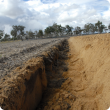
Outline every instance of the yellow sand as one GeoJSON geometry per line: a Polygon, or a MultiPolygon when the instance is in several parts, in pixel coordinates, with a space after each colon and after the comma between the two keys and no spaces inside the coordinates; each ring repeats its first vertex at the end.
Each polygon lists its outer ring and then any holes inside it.
{"type": "Polygon", "coordinates": [[[75,95],[76,99],[76,100],[71,101],[71,106],[70,110],[107,110],[110,106],[110,34],[102,34],[100,35],[93,35],[77,37],[72,37],[69,39],[70,53],[70,57],[68,61],[69,65],[69,70],[63,74],[65,78],[66,77],[70,77],[68,78],[71,79],[68,85],[66,85],[67,83],[65,82],[62,86],[62,88],[67,88],[65,89],[71,92],[71,94],[75,95]]]}

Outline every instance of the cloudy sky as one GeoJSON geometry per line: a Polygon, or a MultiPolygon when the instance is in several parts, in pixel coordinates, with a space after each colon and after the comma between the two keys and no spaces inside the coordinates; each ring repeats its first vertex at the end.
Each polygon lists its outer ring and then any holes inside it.
{"type": "Polygon", "coordinates": [[[10,33],[12,25],[22,25],[26,27],[26,30],[30,30],[46,29],[44,28],[51,25],[55,22],[64,26],[68,24],[71,26],[76,27],[74,26],[79,26],[84,27],[82,26],[86,23],[95,23],[99,20],[103,22],[106,26],[107,25],[110,23],[110,0],[0,0],[0,29],[5,30],[6,33],[10,33]]]}

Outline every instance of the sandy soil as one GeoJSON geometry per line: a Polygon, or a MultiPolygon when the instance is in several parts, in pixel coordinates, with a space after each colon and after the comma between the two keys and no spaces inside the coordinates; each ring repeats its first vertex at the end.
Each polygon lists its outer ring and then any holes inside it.
{"type": "Polygon", "coordinates": [[[63,77],[68,79],[62,84],[62,85],[60,89],[56,89],[54,90],[55,92],[48,101],[44,108],[44,110],[107,110],[110,106],[110,34],[102,34],[98,35],[91,35],[79,37],[71,37],[69,40],[69,42],[70,52],[68,53],[69,59],[65,62],[68,63],[68,71],[63,72],[63,77]]]}
{"type": "Polygon", "coordinates": [[[71,108],[71,109],[76,110],[106,110],[110,105],[110,34],[101,34],[103,35],[85,36],[86,37],[70,38],[69,41],[70,47],[70,51],[69,68],[68,72],[65,74],[64,72],[64,76],[67,77],[69,76],[72,80],[70,84],[71,86],[69,87],[72,87],[70,91],[76,96],[76,102],[75,100],[71,108]]]}

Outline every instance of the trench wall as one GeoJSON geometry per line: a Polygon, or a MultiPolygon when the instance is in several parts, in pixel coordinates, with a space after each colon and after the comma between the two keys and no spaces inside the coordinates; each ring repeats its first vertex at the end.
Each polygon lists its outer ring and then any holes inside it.
{"type": "Polygon", "coordinates": [[[67,39],[66,39],[64,40],[63,40],[57,44],[48,49],[47,51],[42,53],[42,54],[31,59],[24,63],[22,67],[18,67],[10,73],[0,81],[0,105],[2,109],[7,110],[33,110],[36,108],[40,101],[41,100],[43,91],[46,89],[47,85],[47,80],[46,73],[45,71],[47,70],[52,71],[52,65],[54,61],[58,60],[59,56],[59,52],[64,49],[64,46],[67,41],[67,39]]]}

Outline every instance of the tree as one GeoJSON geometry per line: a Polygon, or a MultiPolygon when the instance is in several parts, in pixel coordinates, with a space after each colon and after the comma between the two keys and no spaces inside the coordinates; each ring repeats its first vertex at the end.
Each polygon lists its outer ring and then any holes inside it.
{"type": "Polygon", "coordinates": [[[9,40],[10,39],[10,35],[6,33],[3,40],[9,40]]]}
{"type": "Polygon", "coordinates": [[[28,38],[32,38],[30,39],[35,38],[35,33],[30,30],[31,31],[26,31],[26,33],[28,37],[28,38]]]}
{"type": "Polygon", "coordinates": [[[2,39],[4,32],[3,30],[0,30],[0,39],[2,39]]]}
{"type": "Polygon", "coordinates": [[[93,34],[96,30],[96,26],[95,25],[91,23],[87,23],[87,25],[86,23],[84,27],[86,34],[93,34]]]}
{"type": "Polygon", "coordinates": [[[45,34],[45,35],[49,35],[50,34],[49,27],[48,27],[44,30],[45,34]]]}
{"type": "Polygon", "coordinates": [[[67,27],[61,27],[63,26],[56,24],[58,23],[53,23],[53,25],[52,26],[48,26],[44,31],[46,36],[47,36],[51,37],[49,36],[53,37],[57,37],[62,36],[66,34],[68,31],[68,34],[70,34],[72,33],[72,26],[71,28],[70,26],[66,28],[67,27]],[[70,31],[70,29],[71,29],[71,30],[70,31]],[[66,33],[66,31],[67,31],[67,32],[66,33]],[[71,32],[71,33],[70,33],[70,32],[71,32]]]}
{"type": "Polygon", "coordinates": [[[58,34],[59,32],[57,23],[54,23],[52,26],[54,35],[58,37],[60,35],[58,34]]]}
{"type": "Polygon", "coordinates": [[[13,39],[21,39],[22,41],[22,37],[24,34],[24,28],[26,27],[19,25],[20,26],[15,25],[14,27],[14,25],[12,26],[13,30],[11,30],[11,34],[13,37],[13,39]]]}
{"type": "Polygon", "coordinates": [[[68,25],[64,26],[66,27],[66,31],[67,35],[72,35],[72,29],[74,28],[68,25]]]}
{"type": "Polygon", "coordinates": [[[38,38],[39,36],[41,38],[43,35],[43,31],[41,30],[39,30],[38,34],[38,38]]]}
{"type": "Polygon", "coordinates": [[[17,35],[17,31],[13,30],[12,29],[10,34],[13,36],[13,39],[14,41],[17,35]]]}
{"type": "Polygon", "coordinates": [[[62,30],[63,32],[62,28],[63,29],[61,25],[57,25],[57,31],[58,29],[57,33],[58,31],[58,36],[61,36],[62,34],[62,30]]]}
{"type": "Polygon", "coordinates": [[[89,26],[90,25],[86,24],[84,26],[84,33],[89,34],[89,26]]]}
{"type": "Polygon", "coordinates": [[[81,28],[77,26],[76,28],[75,26],[75,31],[74,29],[75,35],[81,34],[81,28]]]}
{"type": "Polygon", "coordinates": [[[45,32],[45,35],[51,36],[55,34],[55,30],[53,26],[50,26],[46,28],[44,32],[45,32]]]}
{"type": "Polygon", "coordinates": [[[38,34],[37,30],[33,33],[35,33],[35,37],[36,39],[38,34]]]}
{"type": "Polygon", "coordinates": [[[90,33],[94,34],[96,30],[96,26],[94,24],[90,23],[89,22],[89,26],[90,30],[89,29],[90,33]]]}
{"type": "Polygon", "coordinates": [[[93,34],[96,30],[95,25],[91,23],[88,23],[84,25],[84,33],[89,34],[93,34]]]}
{"type": "Polygon", "coordinates": [[[65,35],[66,33],[66,28],[65,27],[61,27],[62,31],[61,30],[61,35],[65,35]]]}
{"type": "Polygon", "coordinates": [[[12,32],[10,33],[13,37],[13,40],[17,39],[18,26],[14,25],[16,26],[13,25],[12,28],[14,29],[10,31],[12,32]]]}
{"type": "Polygon", "coordinates": [[[104,28],[105,33],[106,33],[108,29],[107,28],[105,25],[104,28]]]}
{"type": "Polygon", "coordinates": [[[109,32],[110,30],[110,23],[108,26],[109,32]]]}
{"type": "Polygon", "coordinates": [[[51,26],[52,29],[52,33],[53,35],[58,37],[64,35],[64,34],[66,31],[66,27],[62,27],[61,24],[59,25],[56,23],[55,23],[51,26]]]}
{"type": "Polygon", "coordinates": [[[25,27],[20,25],[19,24],[18,29],[19,34],[18,34],[20,39],[23,40],[23,36],[25,35],[24,33],[24,29],[25,27]]]}
{"type": "Polygon", "coordinates": [[[74,35],[76,35],[76,31],[74,29],[73,33],[74,31],[74,35]]]}
{"type": "Polygon", "coordinates": [[[105,26],[106,25],[103,25],[101,21],[97,21],[99,22],[95,23],[96,28],[98,32],[98,33],[102,33],[105,26]]]}
{"type": "Polygon", "coordinates": [[[18,29],[20,35],[24,35],[24,29],[25,27],[20,25],[19,24],[18,29]]]}

